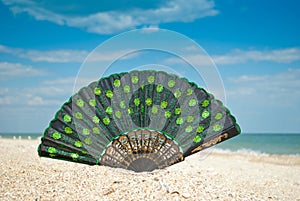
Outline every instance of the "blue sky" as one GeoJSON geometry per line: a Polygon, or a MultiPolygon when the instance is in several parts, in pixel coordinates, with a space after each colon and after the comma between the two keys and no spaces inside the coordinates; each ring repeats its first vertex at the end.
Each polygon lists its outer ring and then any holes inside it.
{"type": "MultiPolygon", "coordinates": [[[[271,1],[243,0],[214,1],[208,0],[171,0],[167,1],[161,0],[149,1],[143,0],[123,1],[86,1],[82,4],[77,0],[70,2],[38,0],[1,0],[0,5],[1,28],[0,37],[0,107],[1,118],[0,133],[9,132],[43,132],[55,113],[66,100],[72,95],[75,79],[82,63],[88,54],[101,43],[121,33],[134,29],[156,30],[167,29],[182,34],[198,43],[212,57],[223,80],[226,97],[226,104],[237,118],[243,132],[260,132],[291,133],[300,132],[300,28],[299,24],[300,14],[298,10],[300,2],[295,0],[291,1],[275,0],[271,1]]],[[[139,64],[153,63],[165,65],[178,69],[183,64],[175,58],[167,54],[155,52],[145,52],[121,60],[119,65],[127,66],[139,64]]],[[[183,56],[187,59],[196,62],[200,62],[202,56],[189,47],[184,47],[183,56]]],[[[111,50],[97,59],[99,65],[103,64],[114,54],[111,50]]],[[[190,79],[195,79],[187,68],[185,75],[190,79]]],[[[139,42],[133,38],[127,44],[134,44],[139,42]]],[[[81,84],[87,84],[87,80],[82,79],[81,84]]],[[[166,44],[170,41],[158,41],[166,44]]],[[[171,42],[169,46],[176,47],[171,42]]],[[[123,67],[121,71],[128,70],[123,67]]],[[[118,53],[116,46],[114,51],[118,53]]]]}

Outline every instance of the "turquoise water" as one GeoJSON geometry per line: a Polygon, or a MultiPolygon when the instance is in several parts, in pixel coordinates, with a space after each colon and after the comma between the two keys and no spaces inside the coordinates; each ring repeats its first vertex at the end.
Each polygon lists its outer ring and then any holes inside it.
{"type": "Polygon", "coordinates": [[[300,155],[300,134],[240,134],[240,135],[230,139],[222,143],[215,146],[215,148],[232,151],[239,151],[252,152],[272,154],[285,154],[300,155]]]}
{"type": "MultiPolygon", "coordinates": [[[[300,134],[240,134],[240,135],[230,139],[215,146],[214,148],[231,151],[253,152],[257,153],[278,154],[285,154],[300,155],[300,134]]],[[[35,139],[42,136],[42,134],[11,134],[0,134],[0,138],[26,139],[35,139]]]]}

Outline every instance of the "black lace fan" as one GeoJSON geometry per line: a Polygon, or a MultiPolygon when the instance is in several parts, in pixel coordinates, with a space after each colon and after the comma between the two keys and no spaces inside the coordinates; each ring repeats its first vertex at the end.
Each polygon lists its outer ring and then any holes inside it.
{"type": "Polygon", "coordinates": [[[151,171],[158,168],[164,168],[181,161],[188,156],[239,134],[240,130],[234,118],[223,104],[203,89],[183,78],[163,72],[149,71],[134,71],[129,73],[115,74],[92,83],[83,88],[61,107],[45,132],[38,150],[40,156],[66,160],[80,163],[104,165],[132,170],[137,172],[146,171],[151,171]]]}

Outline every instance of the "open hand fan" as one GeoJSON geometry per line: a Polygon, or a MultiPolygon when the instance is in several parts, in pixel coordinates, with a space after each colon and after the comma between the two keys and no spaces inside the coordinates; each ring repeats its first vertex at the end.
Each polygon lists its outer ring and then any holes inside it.
{"type": "Polygon", "coordinates": [[[181,161],[188,156],[239,134],[240,130],[234,118],[223,104],[203,89],[183,78],[163,72],[149,71],[133,71],[128,73],[115,74],[94,82],[83,88],[61,107],[45,132],[38,150],[40,156],[66,160],[80,163],[104,165],[132,170],[137,172],[146,171],[151,171],[158,168],[164,168],[181,161]]]}

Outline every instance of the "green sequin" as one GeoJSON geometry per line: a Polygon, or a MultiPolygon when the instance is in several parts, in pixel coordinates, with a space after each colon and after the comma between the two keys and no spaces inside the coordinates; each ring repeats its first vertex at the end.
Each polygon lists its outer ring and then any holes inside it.
{"type": "Polygon", "coordinates": [[[97,124],[101,121],[100,120],[97,116],[94,116],[92,119],[93,122],[97,124]]]}
{"type": "Polygon", "coordinates": [[[153,106],[152,108],[152,112],[153,114],[157,114],[158,112],[158,107],[157,106],[153,106]]]}
{"type": "Polygon", "coordinates": [[[75,113],[75,118],[80,119],[80,121],[83,117],[82,113],[78,112],[75,113]]]}
{"type": "Polygon", "coordinates": [[[188,104],[189,104],[190,107],[196,106],[197,104],[197,100],[195,99],[191,99],[188,104]]]}
{"type": "Polygon", "coordinates": [[[130,86],[129,85],[125,85],[123,88],[124,92],[126,93],[130,93],[130,86]]]}
{"type": "Polygon", "coordinates": [[[74,160],[78,159],[79,155],[76,153],[71,153],[71,155],[70,155],[73,159],[74,160]]]}
{"type": "Polygon", "coordinates": [[[85,144],[90,145],[92,144],[92,142],[91,138],[85,138],[85,141],[84,139],[85,144]]]}
{"type": "Polygon", "coordinates": [[[189,90],[188,88],[186,92],[187,96],[189,96],[193,94],[193,89],[189,88],[189,90]]]}
{"type": "Polygon", "coordinates": [[[187,118],[187,122],[190,123],[194,121],[194,117],[192,116],[188,116],[187,118]]]}
{"type": "Polygon", "coordinates": [[[94,88],[94,94],[96,95],[100,95],[101,93],[101,89],[99,87],[95,87],[97,88],[94,88]]]}
{"type": "Polygon", "coordinates": [[[119,79],[114,80],[114,83],[113,83],[115,87],[120,87],[121,83],[119,79]]]}
{"type": "Polygon", "coordinates": [[[125,101],[120,101],[120,106],[123,110],[124,109],[126,108],[125,101]]]}
{"type": "Polygon", "coordinates": [[[172,114],[170,111],[166,111],[165,113],[165,117],[168,118],[170,118],[172,114]]]}
{"type": "Polygon", "coordinates": [[[122,116],[121,112],[120,111],[116,111],[115,114],[116,117],[120,119],[122,116]]]}
{"type": "Polygon", "coordinates": [[[110,115],[113,113],[113,109],[111,107],[107,107],[106,109],[106,113],[110,115]]]}
{"type": "Polygon", "coordinates": [[[82,142],[78,140],[76,142],[75,140],[74,146],[78,147],[78,148],[82,147],[82,142]]]}
{"type": "Polygon", "coordinates": [[[139,98],[135,98],[134,101],[135,106],[139,106],[140,104],[140,99],[139,98]]]}
{"type": "Polygon", "coordinates": [[[93,127],[93,129],[92,129],[94,134],[100,134],[100,129],[97,127],[93,127]]]}
{"type": "Polygon", "coordinates": [[[223,127],[219,124],[215,124],[213,127],[213,130],[216,132],[221,130],[222,128],[223,127]]]}
{"type": "Polygon", "coordinates": [[[48,153],[53,154],[57,152],[56,148],[52,147],[50,147],[47,149],[48,153]]]}
{"type": "Polygon", "coordinates": [[[168,86],[171,88],[173,88],[175,85],[176,84],[174,80],[169,80],[168,82],[168,86]]]}
{"type": "Polygon", "coordinates": [[[88,128],[84,128],[83,131],[82,131],[84,135],[89,135],[90,134],[90,130],[88,128]]]}
{"type": "Polygon", "coordinates": [[[106,116],[103,120],[103,122],[105,125],[109,125],[110,123],[110,119],[107,117],[106,116]]]}
{"type": "Polygon", "coordinates": [[[145,101],[147,106],[151,106],[152,104],[152,99],[151,98],[147,98],[146,101],[145,101]]]}
{"type": "Polygon", "coordinates": [[[76,102],[77,106],[82,107],[84,106],[84,101],[81,99],[80,99],[76,100],[76,102]]]}
{"type": "Polygon", "coordinates": [[[106,92],[106,96],[109,98],[112,98],[113,96],[113,92],[111,90],[107,90],[106,92]]]}
{"type": "Polygon", "coordinates": [[[176,124],[180,125],[181,124],[184,122],[182,117],[180,117],[176,119],[176,124]]]}
{"type": "Polygon", "coordinates": [[[55,133],[54,131],[52,135],[53,139],[57,140],[61,138],[61,134],[59,132],[55,131],[55,133]]]}
{"type": "Polygon", "coordinates": [[[161,104],[161,108],[163,109],[167,108],[168,104],[168,102],[166,101],[162,101],[161,104]]]}
{"type": "Polygon", "coordinates": [[[220,112],[218,112],[215,116],[214,118],[217,120],[221,120],[223,116],[224,115],[220,112]]]}
{"type": "Polygon", "coordinates": [[[72,120],[71,116],[70,116],[66,114],[66,116],[65,114],[63,118],[64,122],[70,123],[69,122],[73,121],[72,120]]]}
{"type": "Polygon", "coordinates": [[[201,107],[205,107],[204,108],[208,106],[210,104],[209,100],[205,99],[206,100],[203,100],[201,105],[203,106],[201,107]]]}
{"type": "Polygon", "coordinates": [[[132,75],[131,80],[133,84],[137,84],[139,80],[138,76],[133,76],[132,75]]]}
{"type": "Polygon", "coordinates": [[[198,133],[202,133],[204,130],[204,126],[201,125],[197,127],[196,132],[198,133]]]}
{"type": "Polygon", "coordinates": [[[204,119],[210,116],[210,114],[208,110],[204,110],[202,113],[202,115],[201,115],[204,119]]]}
{"type": "Polygon", "coordinates": [[[194,143],[198,143],[201,142],[202,138],[200,137],[202,136],[196,135],[193,140],[194,143]]]}
{"type": "Polygon", "coordinates": [[[180,89],[178,89],[174,92],[174,96],[177,98],[181,97],[182,93],[181,93],[180,89]]]}
{"type": "Polygon", "coordinates": [[[162,84],[158,84],[156,87],[156,91],[159,93],[163,91],[164,88],[162,84]]]}
{"type": "Polygon", "coordinates": [[[148,83],[152,84],[155,80],[154,76],[148,76],[148,83]]]}
{"type": "Polygon", "coordinates": [[[133,108],[128,108],[128,114],[133,114],[134,111],[133,108]]]}
{"type": "Polygon", "coordinates": [[[66,134],[72,134],[73,132],[71,128],[69,127],[65,127],[64,130],[66,134]]]}
{"type": "Polygon", "coordinates": [[[95,99],[91,99],[90,101],[89,99],[89,105],[93,107],[97,106],[96,105],[96,100],[95,99]]]}
{"type": "Polygon", "coordinates": [[[176,108],[175,111],[176,116],[177,115],[181,114],[181,108],[176,108]]]}
{"type": "Polygon", "coordinates": [[[193,127],[189,125],[189,126],[186,127],[185,132],[189,132],[187,133],[192,132],[193,128],[193,127]]]}

